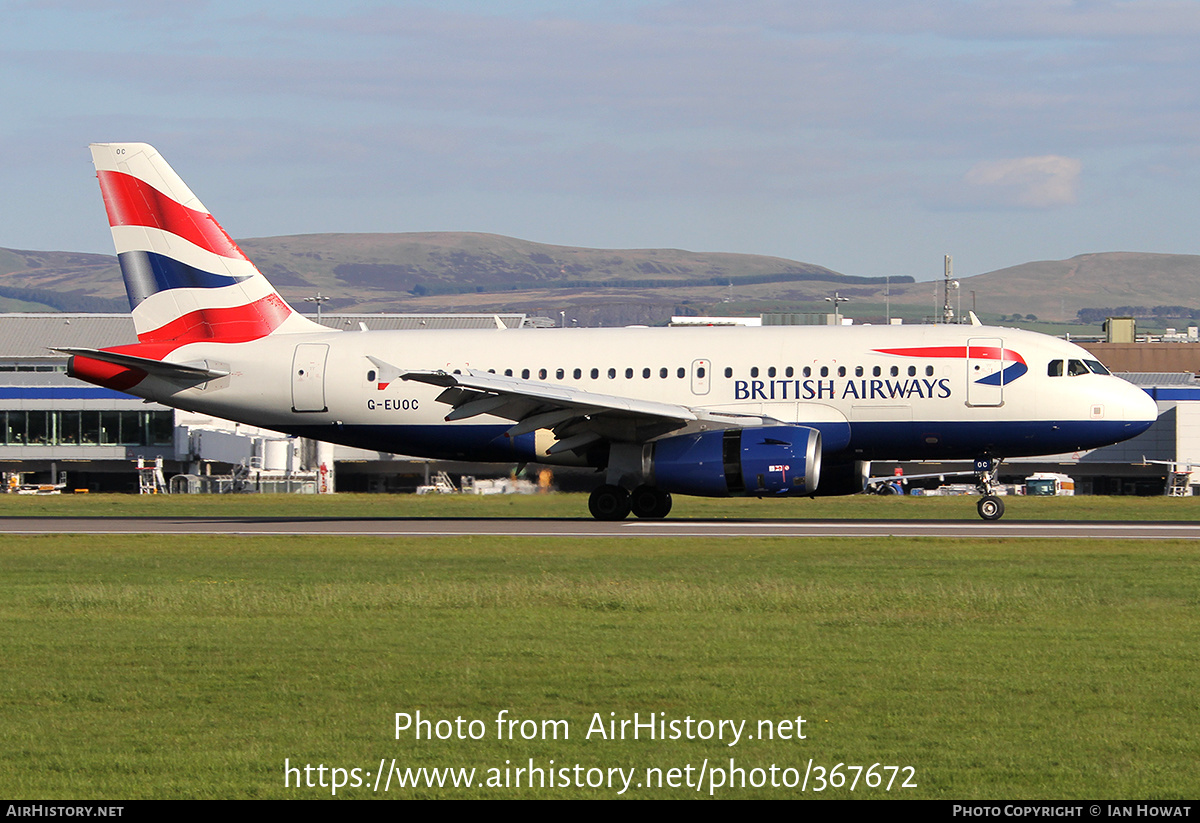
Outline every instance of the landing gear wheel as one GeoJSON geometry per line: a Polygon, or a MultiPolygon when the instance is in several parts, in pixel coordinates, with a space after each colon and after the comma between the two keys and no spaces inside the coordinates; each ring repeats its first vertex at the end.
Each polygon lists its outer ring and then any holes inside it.
{"type": "Polygon", "coordinates": [[[658,519],[663,518],[668,514],[672,506],[672,499],[670,494],[651,486],[642,485],[636,488],[630,495],[630,501],[632,512],[636,517],[643,518],[658,519]]]}
{"type": "Polygon", "coordinates": [[[620,521],[629,515],[631,506],[629,493],[620,487],[605,484],[593,491],[589,499],[589,510],[595,519],[605,521],[620,521]]]}
{"type": "Polygon", "coordinates": [[[1004,503],[998,496],[989,495],[980,499],[977,505],[979,516],[986,521],[995,521],[1000,519],[1004,513],[1004,503]]]}

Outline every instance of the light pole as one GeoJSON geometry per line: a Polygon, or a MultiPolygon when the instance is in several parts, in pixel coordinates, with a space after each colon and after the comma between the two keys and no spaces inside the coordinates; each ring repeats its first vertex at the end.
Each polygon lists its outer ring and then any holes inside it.
{"type": "Polygon", "coordinates": [[[330,300],[331,298],[327,296],[323,296],[318,290],[317,296],[304,298],[304,302],[311,303],[316,303],[317,309],[317,322],[321,324],[322,310],[322,304],[330,300]]]}
{"type": "Polygon", "coordinates": [[[841,317],[839,307],[841,303],[848,302],[849,298],[840,296],[840,293],[835,291],[834,297],[825,297],[824,301],[833,303],[834,311],[834,325],[841,325],[841,317]]]}

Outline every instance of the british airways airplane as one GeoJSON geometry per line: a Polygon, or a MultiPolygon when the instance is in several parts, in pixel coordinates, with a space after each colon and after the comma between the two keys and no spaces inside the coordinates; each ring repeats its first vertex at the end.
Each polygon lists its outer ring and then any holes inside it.
{"type": "Polygon", "coordinates": [[[90,146],[134,318],[138,343],[102,349],[70,348],[72,377],[165,404],[317,440],[426,458],[589,466],[605,473],[588,504],[594,518],[666,517],[673,495],[778,497],[851,494],[865,490],[871,460],[974,460],[981,518],[994,521],[1003,515],[1003,502],[994,494],[999,463],[1006,458],[1092,449],[1136,436],[1156,420],[1156,405],[1145,392],[1116,376],[1076,345],[1032,332],[978,325],[575,329],[444,331],[336,331],[316,324],[291,309],[154,148],[139,143],[109,143],[90,146]]]}

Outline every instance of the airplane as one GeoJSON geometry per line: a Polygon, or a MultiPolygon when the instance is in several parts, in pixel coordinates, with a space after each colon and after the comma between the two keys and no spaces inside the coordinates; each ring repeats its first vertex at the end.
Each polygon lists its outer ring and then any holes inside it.
{"type": "Polygon", "coordinates": [[[308,438],[425,458],[594,467],[604,478],[589,498],[589,511],[599,520],[666,517],[674,495],[786,497],[853,494],[867,488],[872,460],[972,460],[982,519],[997,520],[1005,513],[996,478],[1001,459],[1093,449],[1133,437],[1156,421],[1157,405],[1143,390],[1111,374],[1083,348],[1051,337],[1015,329],[974,325],[432,330],[394,331],[336,330],[319,325],[290,307],[155,149],[143,143],[100,143],[91,150],[133,315],[138,343],[101,349],[59,348],[70,356],[69,375],[163,404],[308,438]]]}

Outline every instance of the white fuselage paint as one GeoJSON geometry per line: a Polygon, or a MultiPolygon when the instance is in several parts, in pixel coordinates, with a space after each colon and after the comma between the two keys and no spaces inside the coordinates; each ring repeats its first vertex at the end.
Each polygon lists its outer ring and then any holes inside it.
{"type": "MultiPolygon", "coordinates": [[[[450,331],[351,331],[308,334],[277,334],[246,343],[196,342],[175,349],[165,360],[230,371],[229,376],[184,390],[164,379],[148,377],[128,392],[172,405],[267,428],[312,435],[362,446],[361,427],[370,427],[373,449],[420,456],[471,459],[470,453],[444,445],[473,427],[490,426],[501,432],[514,422],[482,414],[462,421],[445,422],[450,407],[437,401],[441,388],[394,378],[381,390],[380,379],[388,380],[368,357],[404,370],[471,370],[527,376],[522,382],[564,385],[596,393],[669,403],[696,409],[758,415],[789,423],[849,425],[852,439],[842,455],[870,459],[976,458],[987,452],[999,457],[1068,451],[1124,439],[1142,431],[1156,418],[1156,406],[1146,393],[1118,377],[1096,374],[1050,376],[1048,362],[1092,359],[1084,349],[1058,339],[1015,329],[973,326],[858,326],[836,327],[549,329],[450,331]],[[1004,384],[977,381],[1017,361],[947,355],[968,346],[997,345],[1023,360],[1028,369],[1004,384]],[[922,349],[930,354],[880,354],[879,349],[922,349]]],[[[543,431],[537,445],[542,448],[553,440],[543,431]]]]}

